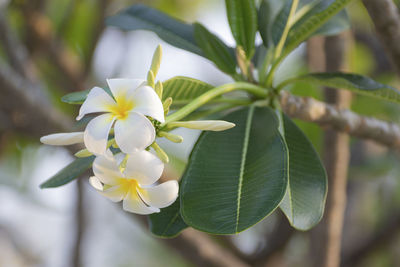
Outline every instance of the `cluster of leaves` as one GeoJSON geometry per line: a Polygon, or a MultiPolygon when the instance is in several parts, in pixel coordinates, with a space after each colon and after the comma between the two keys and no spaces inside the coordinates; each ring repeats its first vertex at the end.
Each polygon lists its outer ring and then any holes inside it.
{"type": "MultiPolygon", "coordinates": [[[[282,210],[294,228],[306,231],[317,224],[322,217],[327,191],[327,179],[323,165],[311,143],[295,123],[280,110],[278,101],[279,91],[294,82],[304,82],[350,90],[355,92],[400,103],[400,92],[393,88],[356,74],[340,73],[311,73],[288,79],[279,84],[274,84],[274,75],[281,62],[298,46],[312,36],[318,34],[329,35],[338,33],[350,27],[344,7],[352,0],[287,0],[283,1],[263,0],[257,6],[254,0],[226,0],[227,17],[236,44],[235,48],[230,47],[200,23],[189,24],[179,21],[156,10],[142,5],[135,5],[109,18],[106,23],[124,30],[150,30],[169,44],[209,59],[222,71],[231,76],[237,85],[253,84],[265,90],[266,96],[252,95],[241,104],[226,105],[223,98],[218,98],[223,106],[220,110],[242,106],[220,119],[236,123],[236,128],[222,132],[203,132],[194,147],[181,182],[179,201],[157,214],[150,215],[151,231],[160,237],[173,237],[189,226],[202,231],[217,234],[236,234],[254,225],[278,208],[282,210]],[[261,35],[263,43],[257,46],[255,41],[257,32],[261,35]]],[[[174,107],[190,103],[217,89],[207,83],[186,77],[175,77],[163,83],[165,96],[174,98],[174,107]]],[[[91,158],[77,160],[41,186],[46,187],[58,186],[71,180],[72,176],[77,175],[78,169],[82,172],[90,165],[91,158]],[[75,173],[67,172],[71,167],[75,168],[75,173]]],[[[67,103],[82,103],[88,92],[79,92],[62,98],[67,103]]]]}

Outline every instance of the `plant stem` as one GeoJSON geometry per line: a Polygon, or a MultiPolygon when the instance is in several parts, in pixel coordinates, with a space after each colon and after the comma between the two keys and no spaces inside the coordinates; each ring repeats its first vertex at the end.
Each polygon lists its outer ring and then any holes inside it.
{"type": "Polygon", "coordinates": [[[240,82],[236,83],[226,84],[215,88],[207,92],[193,100],[192,102],[181,108],[181,109],[167,117],[165,123],[160,127],[164,126],[170,122],[175,121],[182,119],[188,115],[192,112],[210,101],[216,97],[226,93],[238,90],[243,90],[248,92],[259,98],[265,98],[268,96],[268,92],[266,89],[253,84],[247,83],[240,82]]]}

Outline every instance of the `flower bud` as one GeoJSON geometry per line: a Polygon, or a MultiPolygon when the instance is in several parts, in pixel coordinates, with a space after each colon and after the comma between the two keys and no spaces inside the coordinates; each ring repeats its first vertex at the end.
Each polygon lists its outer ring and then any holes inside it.
{"type": "Polygon", "coordinates": [[[186,128],[203,130],[214,131],[221,131],[229,129],[234,127],[235,125],[236,124],[230,122],[219,120],[205,120],[201,121],[184,121],[174,122],[168,123],[168,127],[182,127],[186,128]]]}

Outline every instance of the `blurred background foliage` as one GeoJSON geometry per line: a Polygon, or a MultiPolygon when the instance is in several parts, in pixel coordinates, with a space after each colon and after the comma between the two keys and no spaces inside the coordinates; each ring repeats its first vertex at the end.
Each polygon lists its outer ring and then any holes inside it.
{"type": "MultiPolygon", "coordinates": [[[[75,183],[62,188],[40,191],[37,185],[72,160],[67,150],[40,146],[37,135],[27,130],[21,131],[7,125],[7,121],[17,124],[25,118],[18,118],[18,112],[9,113],[0,108],[0,266],[192,266],[183,257],[157,240],[136,220],[116,206],[98,196],[84,183],[83,188],[84,196],[80,195],[75,183]],[[84,226],[76,224],[76,217],[83,215],[76,211],[76,200],[84,199],[84,226]],[[85,235],[79,236],[75,232],[83,229],[85,235]],[[80,254],[76,252],[76,245],[80,250],[80,254]]],[[[226,22],[223,0],[150,0],[146,1],[118,0],[20,0],[0,2],[0,15],[7,23],[14,38],[22,43],[30,60],[29,70],[46,91],[53,104],[64,113],[72,118],[77,114],[77,108],[62,103],[59,99],[63,94],[104,84],[107,77],[121,77],[144,78],[153,50],[159,42],[164,46],[165,54],[160,73],[160,79],[165,79],[178,75],[188,75],[217,85],[230,80],[210,63],[194,55],[175,49],[161,41],[153,34],[145,32],[123,33],[111,28],[104,28],[103,21],[105,17],[135,3],[143,3],[159,9],[173,16],[189,22],[200,20],[229,43],[234,44],[226,22]]],[[[349,173],[348,196],[343,243],[344,266],[400,266],[400,170],[398,155],[388,149],[367,141],[353,139],[351,145],[351,164],[349,173]]],[[[399,88],[399,81],[375,34],[370,18],[360,1],[355,1],[348,8],[352,24],[352,45],[349,52],[348,65],[351,71],[369,76],[379,81],[399,88]]],[[[274,247],[272,236],[283,223],[281,214],[276,213],[261,223],[239,235],[231,238],[214,237],[215,241],[239,255],[250,255],[268,247],[274,247]]],[[[306,233],[289,231],[288,236],[282,246],[273,251],[264,262],[272,266],[309,266],[312,259],[313,243],[319,237],[312,231],[306,233]]],[[[361,114],[399,122],[399,106],[363,96],[354,96],[351,109],[361,114]]],[[[166,175],[178,178],[183,169],[192,145],[198,135],[182,131],[186,141],[181,145],[170,145],[165,148],[174,156],[166,175]]],[[[306,51],[304,45],[281,67],[279,75],[287,77],[308,70],[306,51]]],[[[322,149],[322,129],[310,123],[296,121],[306,133],[318,150],[322,149]]],[[[322,89],[299,83],[290,89],[294,94],[322,99],[322,89]]],[[[9,64],[4,38],[0,38],[0,64],[9,64]]],[[[4,95],[0,95],[3,100],[15,102],[4,95]]]]}

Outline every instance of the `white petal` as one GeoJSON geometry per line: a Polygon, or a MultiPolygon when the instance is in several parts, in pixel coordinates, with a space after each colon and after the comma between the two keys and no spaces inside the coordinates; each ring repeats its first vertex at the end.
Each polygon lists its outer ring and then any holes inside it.
{"type": "Polygon", "coordinates": [[[113,100],[111,96],[107,94],[104,90],[98,87],[93,87],[95,88],[91,89],[86,99],[82,105],[80,109],[78,117],[75,119],[79,120],[84,116],[87,114],[92,113],[101,112],[105,112],[109,111],[110,107],[111,106],[115,106],[116,102],[113,100]]]}
{"type": "Polygon", "coordinates": [[[144,115],[149,116],[161,122],[165,122],[164,115],[164,111],[162,103],[160,99],[156,93],[155,93],[154,89],[148,86],[141,86],[134,92],[133,99],[135,104],[133,111],[140,113],[144,115]]]}
{"type": "Polygon", "coordinates": [[[117,102],[121,98],[131,98],[133,93],[137,88],[146,83],[146,81],[145,80],[135,79],[107,79],[107,82],[112,93],[117,102]]]}
{"type": "Polygon", "coordinates": [[[144,201],[146,203],[150,206],[159,208],[163,208],[168,206],[172,204],[176,200],[178,196],[179,186],[177,181],[171,180],[155,186],[148,188],[142,188],[138,191],[140,196],[144,201]]]}
{"type": "Polygon", "coordinates": [[[112,157],[106,156],[97,156],[93,163],[93,172],[96,177],[103,183],[107,185],[114,185],[118,184],[119,179],[124,177],[119,168],[118,165],[117,161],[112,157]]]}
{"type": "Polygon", "coordinates": [[[70,133],[58,133],[45,136],[41,137],[40,140],[43,144],[52,145],[72,145],[74,144],[83,143],[83,132],[72,132],[70,133]]]}
{"type": "Polygon", "coordinates": [[[229,129],[235,127],[235,124],[233,123],[221,120],[202,120],[200,121],[186,121],[172,122],[168,125],[171,127],[183,127],[193,129],[205,130],[212,131],[221,131],[229,129]]]}
{"type": "Polygon", "coordinates": [[[155,183],[159,179],[162,174],[164,168],[164,164],[162,162],[158,157],[147,151],[143,150],[139,151],[133,153],[129,155],[124,173],[126,178],[136,179],[140,185],[151,185],[155,183]]]}
{"type": "Polygon", "coordinates": [[[126,189],[125,187],[118,185],[116,185],[104,190],[101,192],[100,193],[104,196],[108,198],[112,201],[115,202],[119,202],[126,197],[127,194],[126,189]]]}
{"type": "Polygon", "coordinates": [[[142,150],[149,146],[154,142],[155,138],[155,130],[153,124],[144,116],[134,112],[130,112],[126,119],[121,120],[117,120],[114,127],[115,140],[121,151],[128,154],[132,153],[136,150],[142,150]]]}
{"type": "Polygon", "coordinates": [[[157,208],[151,207],[146,206],[145,204],[140,198],[135,190],[130,190],[128,194],[126,196],[123,201],[123,209],[127,211],[135,213],[144,215],[153,213],[161,211],[157,208]]]}
{"type": "Polygon", "coordinates": [[[106,151],[107,144],[109,132],[113,123],[115,119],[111,114],[103,114],[96,117],[89,122],[85,130],[84,135],[84,142],[87,149],[94,154],[101,155],[105,153],[106,151]]]}
{"type": "Polygon", "coordinates": [[[97,177],[93,176],[89,178],[89,184],[94,188],[99,191],[103,191],[103,185],[99,179],[97,177]]]}

